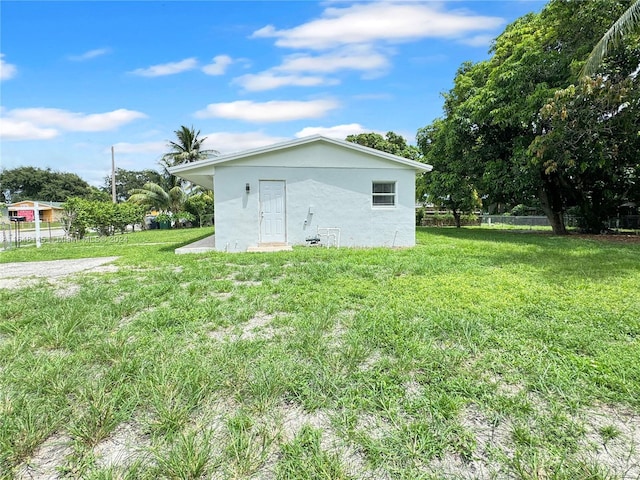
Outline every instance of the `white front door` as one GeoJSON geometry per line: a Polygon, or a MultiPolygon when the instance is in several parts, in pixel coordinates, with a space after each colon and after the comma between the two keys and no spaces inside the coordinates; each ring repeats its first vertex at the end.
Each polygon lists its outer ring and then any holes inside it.
{"type": "Polygon", "coordinates": [[[286,243],[285,216],[285,181],[261,181],[259,185],[260,207],[260,243],[286,243]]]}

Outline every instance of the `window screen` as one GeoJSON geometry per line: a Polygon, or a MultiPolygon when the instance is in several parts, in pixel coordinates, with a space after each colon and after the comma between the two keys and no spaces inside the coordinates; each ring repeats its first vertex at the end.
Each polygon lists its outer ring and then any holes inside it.
{"type": "Polygon", "coordinates": [[[373,206],[395,206],[396,202],[396,182],[372,182],[372,202],[373,206]]]}

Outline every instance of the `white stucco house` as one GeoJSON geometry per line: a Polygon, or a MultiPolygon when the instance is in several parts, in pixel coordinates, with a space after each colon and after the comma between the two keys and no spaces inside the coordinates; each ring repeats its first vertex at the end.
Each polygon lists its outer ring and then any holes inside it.
{"type": "Polygon", "coordinates": [[[345,141],[318,136],[312,136],[269,146],[203,160],[170,168],[172,174],[214,191],[215,211],[215,250],[229,252],[257,250],[315,243],[318,239],[326,245],[365,247],[382,246],[415,246],[415,181],[417,173],[431,171],[431,166],[345,141]]]}

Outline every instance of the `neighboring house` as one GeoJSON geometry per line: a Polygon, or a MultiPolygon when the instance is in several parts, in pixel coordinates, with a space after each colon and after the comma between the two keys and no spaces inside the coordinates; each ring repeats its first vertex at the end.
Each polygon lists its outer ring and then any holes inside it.
{"type": "Polygon", "coordinates": [[[415,173],[431,171],[431,166],[349,142],[318,136],[313,136],[256,149],[203,160],[170,168],[172,174],[214,191],[215,213],[215,248],[220,251],[242,251],[273,247],[315,243],[314,239],[319,237],[324,245],[368,247],[377,246],[402,247],[415,245],[415,173]]]}
{"type": "MultiPolygon", "coordinates": [[[[38,205],[39,217],[42,222],[56,222],[61,220],[63,213],[62,202],[40,202],[39,200],[38,205]]],[[[10,204],[8,206],[9,217],[25,217],[25,221],[34,221],[35,217],[34,206],[35,202],[30,200],[26,200],[10,204]]]]}

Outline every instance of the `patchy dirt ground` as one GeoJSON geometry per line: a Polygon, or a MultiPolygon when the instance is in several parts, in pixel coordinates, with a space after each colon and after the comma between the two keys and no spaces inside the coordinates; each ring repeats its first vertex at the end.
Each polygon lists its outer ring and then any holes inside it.
{"type": "MultiPolygon", "coordinates": [[[[457,453],[449,452],[421,466],[422,471],[437,478],[478,479],[490,478],[505,479],[514,478],[504,465],[504,460],[514,458],[514,425],[510,418],[492,419],[478,406],[469,403],[460,413],[459,423],[472,437],[475,446],[469,458],[463,458],[457,453]]],[[[585,430],[578,449],[585,463],[602,465],[616,478],[627,479],[640,478],[640,415],[621,407],[606,405],[597,405],[578,411],[573,419],[585,430]]],[[[382,469],[371,470],[361,449],[341,436],[330,420],[340,412],[320,409],[312,413],[294,403],[280,402],[258,420],[249,433],[250,439],[260,439],[263,435],[284,442],[292,441],[306,425],[322,431],[321,448],[339,458],[349,476],[361,479],[389,479],[393,476],[382,469]]],[[[111,263],[119,257],[6,264],[0,264],[0,288],[15,288],[45,279],[59,287],[60,294],[73,295],[74,287],[65,277],[78,272],[106,272],[118,270],[111,263]]],[[[110,436],[96,445],[92,451],[97,468],[112,469],[115,473],[124,472],[134,462],[150,462],[151,442],[142,425],[132,421],[117,426],[110,436]]],[[[73,455],[73,439],[65,432],[58,432],[45,441],[15,473],[17,479],[57,479],[68,458],[73,455]]],[[[290,333],[286,328],[276,324],[275,319],[286,314],[282,312],[268,313],[261,311],[244,323],[212,330],[209,335],[212,341],[223,342],[258,339],[265,340],[290,333]]],[[[226,421],[242,409],[230,399],[220,398],[218,408],[203,408],[202,417],[195,423],[220,433],[213,438],[222,450],[230,441],[226,428],[226,421]]],[[[385,418],[372,414],[363,414],[358,419],[356,429],[359,434],[373,442],[381,442],[400,426],[389,423],[385,418]]],[[[278,457],[278,441],[253,452],[256,472],[251,478],[272,480],[278,457]]],[[[492,379],[505,398],[524,393],[523,386],[504,384],[501,378],[492,379]]],[[[346,329],[339,324],[328,334],[335,348],[340,348],[346,329]]],[[[375,351],[362,364],[361,371],[367,371],[385,359],[381,352],[375,351]]],[[[416,398],[423,393],[418,382],[411,381],[403,385],[408,399],[416,398]]],[[[546,406],[533,400],[532,404],[538,415],[544,415],[546,406]]],[[[610,236],[583,236],[607,242],[610,236]]],[[[236,281],[238,285],[255,285],[252,281],[236,281]]],[[[341,314],[347,319],[354,314],[351,310],[341,314]]],[[[540,470],[540,478],[547,478],[548,473],[540,470]]],[[[226,478],[223,472],[211,478],[226,478]]],[[[640,237],[631,241],[640,243],[640,237]]],[[[131,318],[122,318],[124,324],[131,318]]]]}
{"type": "Polygon", "coordinates": [[[118,268],[109,264],[120,257],[98,257],[94,258],[29,262],[20,262],[0,264],[0,288],[11,289],[16,289],[36,283],[43,278],[49,279],[53,283],[62,278],[71,274],[90,270],[93,271],[111,271],[118,268]]]}

